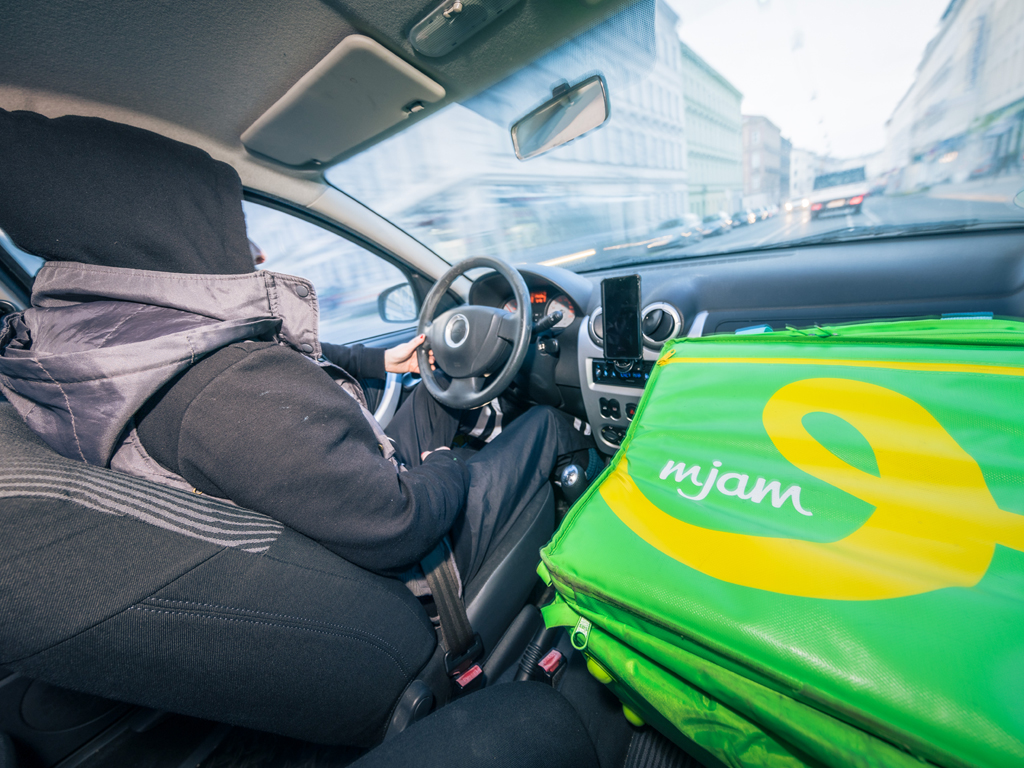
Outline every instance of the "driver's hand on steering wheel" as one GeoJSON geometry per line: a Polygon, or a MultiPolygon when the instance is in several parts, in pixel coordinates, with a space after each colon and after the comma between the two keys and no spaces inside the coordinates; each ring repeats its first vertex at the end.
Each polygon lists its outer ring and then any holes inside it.
{"type": "MultiPolygon", "coordinates": [[[[416,350],[426,339],[422,334],[405,343],[389,349],[385,351],[385,368],[387,372],[400,374],[405,373],[412,373],[419,374],[420,370],[416,350]]],[[[429,357],[432,370],[436,368],[434,364],[434,353],[430,350],[429,357]]]]}

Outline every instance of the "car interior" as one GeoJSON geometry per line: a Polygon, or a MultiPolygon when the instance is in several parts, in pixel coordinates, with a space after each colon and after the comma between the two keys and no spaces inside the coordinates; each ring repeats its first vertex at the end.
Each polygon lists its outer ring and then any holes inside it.
{"type": "MultiPolygon", "coordinates": [[[[203,149],[239,172],[247,206],[284,213],[394,266],[412,296],[386,292],[372,298],[380,322],[360,342],[389,348],[424,331],[437,349],[454,316],[497,318],[488,337],[473,340],[473,349],[487,349],[492,377],[454,355],[439,361],[456,383],[443,389],[428,369],[421,382],[452,405],[477,408],[504,391],[521,403],[553,406],[572,416],[596,443],[591,466],[578,469],[592,480],[623,441],[659,351],[668,340],[757,328],[811,328],[824,324],[970,313],[1024,318],[1024,233],[1014,227],[787,246],[583,269],[473,257],[452,264],[406,231],[324,180],[326,169],[486,90],[566,41],[637,5],[634,0],[496,1],[487,5],[487,15],[440,40],[430,26],[463,4],[380,0],[285,0],[273,3],[230,0],[191,3],[57,0],[51,3],[5,2],[0,25],[0,108],[57,116],[82,114],[137,126],[203,149]],[[640,275],[643,361],[625,367],[605,358],[602,280],[640,275]]],[[[351,678],[310,694],[338,707],[343,723],[332,737],[310,731],[293,711],[301,702],[274,700],[272,680],[260,685],[261,698],[238,707],[228,673],[221,700],[197,700],[189,694],[188,675],[217,673],[193,668],[155,688],[147,678],[145,650],[116,646],[106,660],[70,642],[92,625],[65,621],[62,606],[92,600],[92,623],[119,610],[116,596],[95,585],[120,564],[89,558],[69,544],[60,560],[34,561],[32,556],[64,518],[46,513],[32,539],[5,541],[0,569],[0,766],[52,767],[105,766],[343,766],[467,692],[450,674],[454,668],[421,605],[400,583],[341,561],[321,565],[347,584],[317,597],[325,607],[400,648],[401,673],[383,672],[383,655],[352,669],[351,678]]],[[[463,592],[465,612],[479,645],[470,661],[480,669],[472,688],[530,678],[555,686],[578,709],[604,767],[699,764],[685,748],[624,719],[620,703],[594,680],[563,630],[546,630],[539,610],[553,596],[536,575],[538,555],[581,490],[568,479],[545,488],[463,592]],[[554,665],[537,664],[552,648],[559,653],[554,665]]],[[[29,431],[9,404],[0,402],[0,520],[33,515],[43,497],[60,498],[64,517],[127,508],[134,517],[179,507],[216,517],[224,505],[59,457],[29,431]],[[39,480],[4,482],[30,463],[39,480]]],[[[0,230],[0,316],[27,308],[38,260],[0,230]]],[[[384,426],[421,378],[391,374],[375,389],[371,410],[384,426]]],[[[276,534],[292,565],[321,562],[330,553],[286,528],[276,534]]],[[[169,560],[138,570],[150,592],[184,569],[169,560]]],[[[88,541],[89,531],[79,527],[66,535],[88,541]]]]}

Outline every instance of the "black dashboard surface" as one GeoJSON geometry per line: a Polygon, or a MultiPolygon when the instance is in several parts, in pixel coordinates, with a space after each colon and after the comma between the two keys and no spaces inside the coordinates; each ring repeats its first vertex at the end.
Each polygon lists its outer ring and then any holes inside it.
{"type": "MultiPolygon", "coordinates": [[[[688,332],[695,317],[704,311],[703,335],[764,323],[777,329],[783,327],[970,312],[991,312],[998,316],[1024,317],[1024,230],[893,238],[659,263],[587,273],[596,288],[604,277],[635,273],[642,275],[643,303],[666,302],[676,307],[684,317],[682,333],[688,332]]],[[[600,290],[594,290],[585,311],[590,314],[599,306],[600,290]]]]}

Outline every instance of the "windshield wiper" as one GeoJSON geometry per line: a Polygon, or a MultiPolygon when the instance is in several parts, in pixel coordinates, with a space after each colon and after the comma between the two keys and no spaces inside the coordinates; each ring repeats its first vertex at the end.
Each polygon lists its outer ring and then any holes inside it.
{"type": "Polygon", "coordinates": [[[882,237],[928,233],[956,232],[977,229],[986,229],[1019,228],[1024,226],[1024,221],[1014,220],[987,220],[974,218],[950,221],[885,224],[865,226],[846,227],[802,238],[769,243],[762,246],[769,248],[786,248],[792,246],[801,246],[852,241],[882,237]]]}

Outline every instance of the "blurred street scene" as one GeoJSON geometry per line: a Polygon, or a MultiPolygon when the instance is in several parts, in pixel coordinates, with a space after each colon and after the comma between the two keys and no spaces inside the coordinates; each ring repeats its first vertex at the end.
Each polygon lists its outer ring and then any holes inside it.
{"type": "MultiPolygon", "coordinates": [[[[1021,0],[838,0],[828,3],[799,0],[643,0],[476,97],[449,106],[390,139],[328,169],[327,181],[398,225],[451,263],[475,254],[584,270],[634,262],[767,247],[835,232],[912,232],[914,227],[1024,224],[1024,210],[1012,202],[1024,185],[1024,5],[1021,0]],[[560,82],[576,83],[597,72],[606,77],[611,117],[604,125],[547,154],[524,162],[514,156],[509,130],[514,121],[545,101],[560,82]]],[[[324,306],[372,313],[373,297],[401,276],[359,257],[359,249],[338,238],[315,241],[290,237],[289,267],[321,287],[324,306]]],[[[274,268],[273,244],[259,241],[274,268]]]]}

